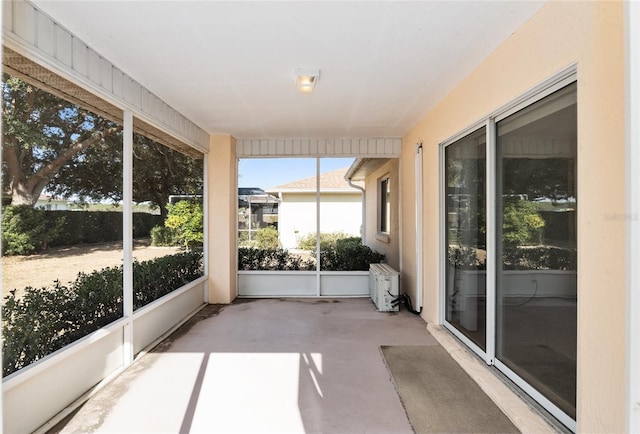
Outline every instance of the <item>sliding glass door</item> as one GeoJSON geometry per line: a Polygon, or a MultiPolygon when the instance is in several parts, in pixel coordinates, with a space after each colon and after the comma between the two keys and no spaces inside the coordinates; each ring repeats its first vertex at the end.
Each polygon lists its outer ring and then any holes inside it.
{"type": "Polygon", "coordinates": [[[483,350],[486,350],[486,207],[485,199],[486,137],[486,128],[483,127],[446,147],[445,152],[445,210],[445,232],[447,255],[445,297],[446,320],[462,334],[483,350]]]}
{"type": "Polygon", "coordinates": [[[445,325],[464,342],[505,374],[571,429],[575,429],[576,405],[577,263],[577,191],[576,184],[577,144],[577,95],[575,82],[568,80],[548,89],[540,96],[487,120],[484,126],[444,146],[443,165],[444,244],[443,249],[443,305],[445,325]]]}
{"type": "Polygon", "coordinates": [[[496,213],[498,218],[496,243],[499,253],[496,274],[496,358],[571,417],[575,419],[577,305],[576,264],[576,217],[577,201],[576,178],[576,94],[575,83],[496,123],[497,178],[496,213]]]}

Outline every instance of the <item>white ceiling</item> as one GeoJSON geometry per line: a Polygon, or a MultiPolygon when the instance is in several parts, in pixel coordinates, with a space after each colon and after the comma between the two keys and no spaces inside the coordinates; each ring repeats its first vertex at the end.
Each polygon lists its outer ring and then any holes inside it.
{"type": "Polygon", "coordinates": [[[398,137],[403,135],[431,108],[503,41],[540,8],[545,1],[463,1],[357,2],[301,1],[296,2],[142,1],[76,1],[34,0],[37,6],[86,42],[93,48],[208,132],[231,134],[238,138],[309,138],[398,137]],[[321,75],[313,95],[299,94],[294,85],[293,71],[298,68],[321,69],[321,75]]]}

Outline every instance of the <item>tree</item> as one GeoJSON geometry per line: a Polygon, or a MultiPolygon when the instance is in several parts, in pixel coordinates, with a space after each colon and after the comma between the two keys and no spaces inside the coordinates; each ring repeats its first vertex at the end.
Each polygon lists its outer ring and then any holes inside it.
{"type": "Polygon", "coordinates": [[[13,205],[34,205],[45,188],[57,177],[61,177],[63,167],[81,164],[86,158],[86,151],[92,147],[97,148],[109,149],[122,129],[119,125],[14,77],[5,74],[2,81],[3,163],[3,184],[11,195],[13,205]]]}
{"type": "MultiPolygon", "coordinates": [[[[34,205],[43,191],[80,202],[109,200],[114,203],[122,201],[123,179],[122,129],[120,125],[14,77],[4,74],[2,83],[3,161],[3,193],[10,193],[13,205],[34,205]]],[[[166,206],[170,195],[196,195],[203,191],[202,162],[189,157],[139,134],[134,134],[134,148],[133,199],[137,202],[148,201],[159,208],[164,218],[167,214],[166,206]]]]}
{"type": "Polygon", "coordinates": [[[134,168],[133,173],[133,199],[137,202],[149,201],[159,207],[162,217],[167,218],[167,206],[170,195],[182,195],[193,196],[202,194],[203,184],[203,172],[202,161],[194,159],[139,134],[135,134],[133,145],[134,168]]]}
{"type": "Polygon", "coordinates": [[[575,158],[540,158],[536,159],[524,158],[503,158],[503,194],[526,194],[530,200],[536,198],[565,199],[569,196],[575,196],[575,158]]]}
{"type": "Polygon", "coordinates": [[[541,243],[542,239],[545,222],[538,211],[535,203],[524,200],[519,200],[518,198],[504,197],[504,202],[503,225],[503,241],[506,246],[536,245],[541,243]]]}
{"type": "Polygon", "coordinates": [[[204,222],[203,211],[203,206],[201,202],[187,200],[183,200],[168,206],[168,216],[165,222],[165,227],[172,229],[177,242],[188,248],[193,248],[197,246],[201,246],[204,240],[204,233],[203,226],[204,222]]]}
{"type": "Polygon", "coordinates": [[[115,204],[121,201],[123,197],[123,169],[122,133],[119,131],[106,140],[95,144],[78,154],[62,167],[47,186],[45,190],[53,195],[73,200],[80,203],[109,201],[115,204]]]}
{"type": "MultiPolygon", "coordinates": [[[[134,134],[133,143],[133,201],[138,202],[150,202],[153,206],[158,207],[163,218],[167,218],[167,206],[170,195],[185,195],[192,196],[201,194],[203,185],[202,161],[193,159],[173,149],[167,147],[140,134],[134,134]]],[[[91,199],[97,201],[108,199],[116,202],[122,200],[122,163],[120,158],[113,156],[107,146],[94,146],[86,151],[83,162],[63,169],[56,178],[57,183],[51,191],[64,197],[74,196],[91,199]]]]}

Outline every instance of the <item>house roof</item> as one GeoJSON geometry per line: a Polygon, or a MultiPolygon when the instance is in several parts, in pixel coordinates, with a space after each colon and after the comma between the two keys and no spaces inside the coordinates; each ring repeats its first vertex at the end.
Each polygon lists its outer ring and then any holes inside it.
{"type": "Polygon", "coordinates": [[[389,159],[379,158],[356,158],[348,170],[344,178],[350,179],[357,184],[361,181],[364,182],[367,176],[373,173],[390,160],[389,159]]]}
{"type": "MultiPolygon", "coordinates": [[[[322,191],[329,192],[361,193],[356,189],[351,187],[345,177],[349,167],[345,167],[321,174],[320,175],[320,187],[322,191]]],[[[268,190],[270,192],[315,192],[316,188],[316,176],[301,179],[274,187],[268,190]]]]}

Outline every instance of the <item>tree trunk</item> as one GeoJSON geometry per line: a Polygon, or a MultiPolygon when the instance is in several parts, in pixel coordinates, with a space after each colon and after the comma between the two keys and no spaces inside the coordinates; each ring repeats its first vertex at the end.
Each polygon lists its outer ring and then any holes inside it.
{"type": "Polygon", "coordinates": [[[44,186],[40,187],[33,188],[29,188],[24,182],[12,182],[12,200],[11,205],[27,205],[34,206],[39,198],[44,186]]]}
{"type": "Polygon", "coordinates": [[[161,199],[157,201],[160,210],[160,214],[162,218],[163,221],[167,219],[168,213],[166,202],[163,200],[161,199]]]}
{"type": "Polygon", "coordinates": [[[70,160],[77,154],[102,140],[106,137],[118,131],[120,127],[112,127],[96,133],[84,140],[75,142],[56,158],[38,169],[36,173],[26,174],[20,163],[20,153],[26,151],[20,150],[19,145],[7,146],[3,151],[3,155],[4,159],[7,164],[7,170],[10,180],[10,187],[12,198],[12,205],[29,205],[34,206],[46,186],[59,170],[70,160]]]}
{"type": "Polygon", "coordinates": [[[11,194],[11,205],[35,205],[46,183],[39,183],[31,182],[32,178],[27,178],[21,167],[21,161],[24,157],[22,149],[16,144],[11,143],[10,138],[4,136],[4,141],[3,158],[7,166],[7,172],[9,180],[9,187],[11,194]]]}

